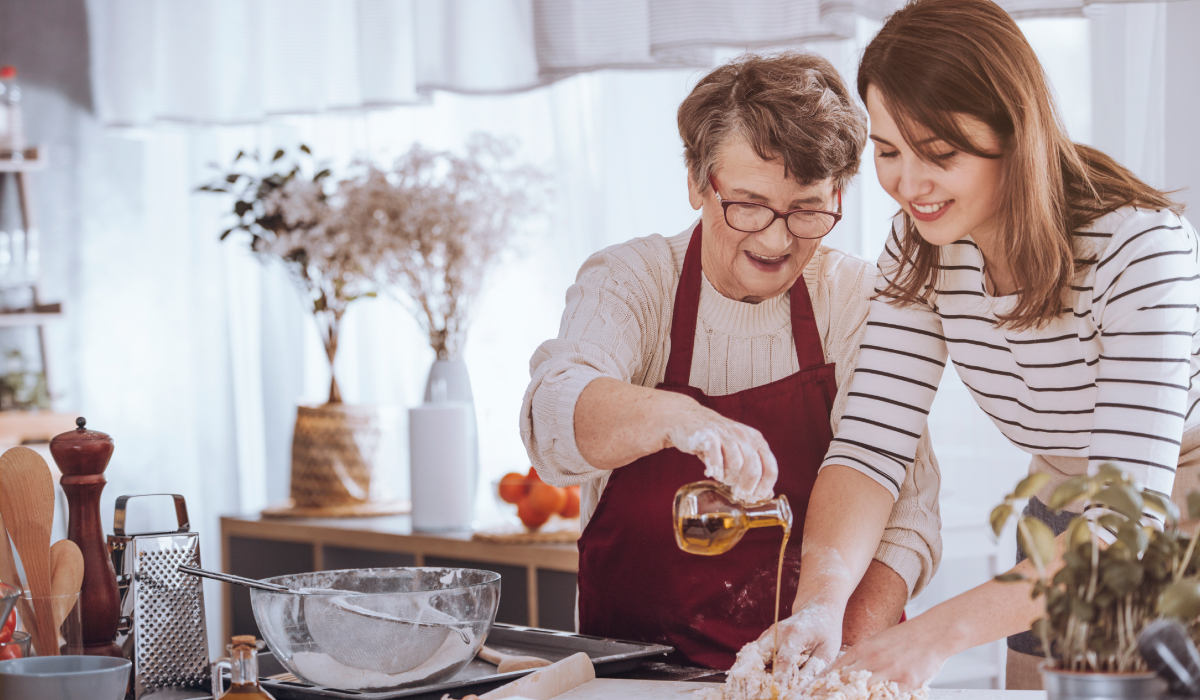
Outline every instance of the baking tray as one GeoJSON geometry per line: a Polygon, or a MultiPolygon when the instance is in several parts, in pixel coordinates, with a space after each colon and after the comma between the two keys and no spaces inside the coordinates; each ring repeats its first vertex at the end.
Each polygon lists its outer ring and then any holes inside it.
{"type": "MultiPolygon", "coordinates": [[[[619,674],[674,651],[672,647],[652,644],[603,638],[545,629],[495,623],[485,640],[488,646],[504,653],[541,657],[554,662],[580,652],[587,653],[596,669],[597,676],[619,674]]],[[[260,683],[278,700],[308,700],[312,698],[334,698],[350,700],[390,700],[396,698],[411,700],[439,700],[446,692],[457,698],[469,693],[479,694],[531,673],[527,670],[500,674],[493,665],[475,658],[453,678],[431,685],[395,690],[369,691],[340,690],[301,683],[276,681],[265,677],[287,672],[280,662],[268,652],[259,655],[260,683]]]]}

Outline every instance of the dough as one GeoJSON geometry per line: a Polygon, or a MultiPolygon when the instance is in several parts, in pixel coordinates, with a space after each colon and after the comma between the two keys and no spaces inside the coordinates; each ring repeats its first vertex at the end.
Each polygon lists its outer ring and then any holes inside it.
{"type": "Polygon", "coordinates": [[[866,671],[826,671],[826,663],[818,659],[811,659],[803,668],[793,667],[776,675],[766,671],[769,654],[764,654],[761,646],[752,642],[742,649],[727,676],[726,682],[719,688],[698,690],[694,695],[694,700],[928,700],[928,684],[913,692],[901,692],[895,682],[881,683],[868,687],[870,673],[866,671]]]}

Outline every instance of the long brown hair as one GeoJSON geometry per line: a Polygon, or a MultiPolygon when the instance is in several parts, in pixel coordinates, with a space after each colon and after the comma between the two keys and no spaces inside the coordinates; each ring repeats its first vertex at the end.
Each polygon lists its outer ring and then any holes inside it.
{"type": "MultiPolygon", "coordinates": [[[[865,103],[868,86],[875,86],[906,141],[927,161],[935,164],[933,145],[920,143],[930,135],[974,156],[1004,158],[1003,197],[996,221],[1004,255],[1017,288],[1017,302],[1011,313],[999,319],[1014,330],[1041,327],[1063,313],[1063,294],[1086,261],[1077,259],[1073,234],[1104,215],[1128,205],[1182,212],[1182,208],[1099,150],[1070,141],[1055,108],[1042,67],[1014,20],[991,0],[915,0],[889,17],[865,50],[858,72],[857,89],[865,103]],[[990,127],[1002,143],[1002,155],[984,152],[964,134],[958,115],[970,115],[990,127]]],[[[887,294],[901,304],[919,302],[937,282],[941,248],[922,239],[907,213],[900,245],[900,267],[887,294]]]]}

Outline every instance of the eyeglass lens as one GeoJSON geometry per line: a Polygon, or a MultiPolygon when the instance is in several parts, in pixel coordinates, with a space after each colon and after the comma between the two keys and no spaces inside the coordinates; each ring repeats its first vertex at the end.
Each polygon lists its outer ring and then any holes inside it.
{"type": "MultiPolygon", "coordinates": [[[[775,213],[770,208],[752,203],[733,203],[724,210],[727,224],[736,229],[745,232],[757,232],[766,228],[774,221],[775,213]]],[[[819,238],[825,236],[832,229],[836,222],[836,218],[830,214],[808,211],[797,211],[789,214],[786,218],[786,224],[791,234],[801,238],[819,238]]]]}

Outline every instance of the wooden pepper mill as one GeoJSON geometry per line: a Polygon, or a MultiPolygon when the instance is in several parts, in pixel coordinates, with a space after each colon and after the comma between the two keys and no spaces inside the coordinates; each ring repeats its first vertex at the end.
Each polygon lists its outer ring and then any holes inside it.
{"type": "Polygon", "coordinates": [[[103,474],[113,453],[114,444],[110,436],[102,432],[87,430],[85,417],[76,419],[77,429],[57,435],[50,441],[50,451],[62,474],[60,483],[68,501],[68,538],[77,544],[83,555],[85,567],[79,602],[81,611],[83,651],[88,655],[122,657],[122,652],[114,642],[117,632],[120,602],[116,576],[109,553],[100,517],[100,496],[106,482],[103,474]]]}

